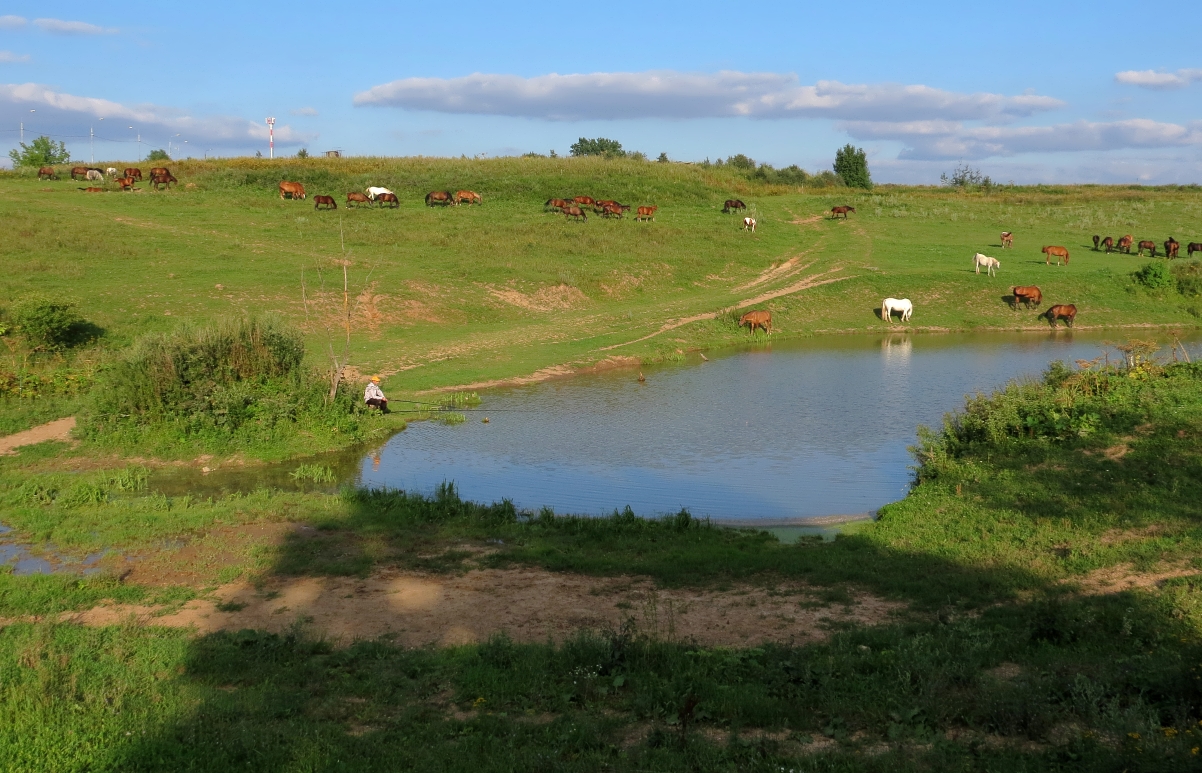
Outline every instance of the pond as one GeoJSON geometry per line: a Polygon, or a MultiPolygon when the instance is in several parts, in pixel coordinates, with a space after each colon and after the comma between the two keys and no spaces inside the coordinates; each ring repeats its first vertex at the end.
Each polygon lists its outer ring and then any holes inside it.
{"type": "MultiPolygon", "coordinates": [[[[962,406],[965,395],[992,390],[1017,377],[1037,377],[1052,360],[1091,359],[1104,352],[1106,339],[1124,340],[1124,333],[1088,334],[1063,330],[1044,334],[1006,334],[841,336],[757,346],[710,356],[689,355],[685,363],[642,369],[647,380],[638,382],[638,369],[620,369],[486,393],[463,425],[415,422],[361,462],[355,482],[427,493],[452,480],[463,498],[487,502],[510,498],[519,509],[551,508],[557,513],[600,515],[629,506],[639,515],[652,516],[687,509],[695,516],[726,522],[784,526],[823,516],[824,529],[843,521],[870,517],[880,506],[904,497],[912,479],[910,447],[920,424],[938,427],[944,414],[962,406]]],[[[1196,357],[1199,337],[1186,341],[1196,357]]]]}

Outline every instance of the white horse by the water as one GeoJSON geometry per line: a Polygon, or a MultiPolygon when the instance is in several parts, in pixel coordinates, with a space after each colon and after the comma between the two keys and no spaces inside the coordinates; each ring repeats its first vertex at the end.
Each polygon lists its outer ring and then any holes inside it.
{"type": "Polygon", "coordinates": [[[883,320],[892,324],[892,314],[896,312],[901,315],[901,322],[909,321],[912,315],[913,305],[909,299],[887,298],[883,300],[881,308],[881,316],[883,320]]]}
{"type": "Polygon", "coordinates": [[[979,275],[981,267],[985,267],[987,271],[987,276],[992,276],[996,275],[996,271],[1000,266],[1000,261],[996,259],[977,252],[974,256],[975,273],[979,275]]]}

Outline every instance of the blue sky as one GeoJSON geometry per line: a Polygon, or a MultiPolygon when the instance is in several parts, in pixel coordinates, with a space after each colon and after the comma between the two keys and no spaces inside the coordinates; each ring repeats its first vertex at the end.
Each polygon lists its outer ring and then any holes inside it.
{"type": "Polygon", "coordinates": [[[272,4],[56,3],[17,1],[0,9],[0,148],[13,147],[24,121],[27,141],[39,132],[66,139],[76,160],[90,158],[89,132],[96,132],[96,158],[129,158],[172,142],[172,155],[242,155],[267,150],[265,116],[276,116],[276,154],[341,149],[347,154],[493,156],[554,149],[563,155],[578,136],[607,136],[630,148],[682,161],[742,154],[780,166],[796,163],[811,171],[829,167],[836,148],[849,141],[867,149],[876,181],[932,183],[962,160],[1003,182],[1202,182],[1202,52],[1189,38],[1202,22],[1202,3],[1164,2],[1151,15],[1143,3],[758,3],[559,4],[553,3],[276,3],[272,4]]]}

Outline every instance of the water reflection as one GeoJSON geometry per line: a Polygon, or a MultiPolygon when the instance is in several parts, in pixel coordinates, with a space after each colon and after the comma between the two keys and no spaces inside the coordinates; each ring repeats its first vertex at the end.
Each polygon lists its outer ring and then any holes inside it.
{"type": "Polygon", "coordinates": [[[905,495],[910,479],[908,446],[914,442],[917,424],[937,425],[944,413],[960,406],[966,394],[992,389],[1019,375],[1037,376],[1054,358],[1067,361],[1096,356],[1106,336],[1063,331],[1049,334],[846,337],[765,346],[680,366],[643,368],[647,382],[639,384],[637,370],[621,370],[489,393],[475,417],[488,415],[490,423],[473,420],[458,426],[416,423],[360,464],[359,482],[430,493],[443,480],[454,480],[464,497],[487,502],[509,497],[521,508],[550,507],[562,513],[602,514],[629,504],[640,515],[668,514],[686,506],[696,515],[728,520],[759,518],[783,519],[870,512],[905,495]]]}

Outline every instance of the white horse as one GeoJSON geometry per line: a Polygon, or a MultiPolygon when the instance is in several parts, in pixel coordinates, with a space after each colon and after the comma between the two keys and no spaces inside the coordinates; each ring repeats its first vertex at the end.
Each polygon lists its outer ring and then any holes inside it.
{"type": "Polygon", "coordinates": [[[86,179],[89,181],[103,181],[103,174],[99,170],[93,169],[89,169],[86,174],[86,179]]]}
{"type": "Polygon", "coordinates": [[[119,175],[118,170],[110,167],[106,169],[106,173],[111,177],[115,177],[119,175]]]}
{"type": "Polygon", "coordinates": [[[379,195],[387,193],[394,193],[390,190],[382,187],[368,187],[366,190],[366,194],[370,200],[374,201],[379,195]]]}
{"type": "Polygon", "coordinates": [[[974,257],[975,273],[979,275],[981,267],[985,267],[987,271],[987,276],[995,276],[997,268],[1000,268],[1000,261],[996,259],[977,252],[974,257]]]}
{"type": "Polygon", "coordinates": [[[887,298],[883,300],[881,308],[881,315],[882,319],[892,324],[892,313],[900,313],[902,322],[909,321],[912,315],[913,305],[909,299],[887,298]]]}
{"type": "Polygon", "coordinates": [[[749,217],[745,217],[743,220],[743,230],[749,230],[755,233],[757,222],[755,218],[749,217]]]}

